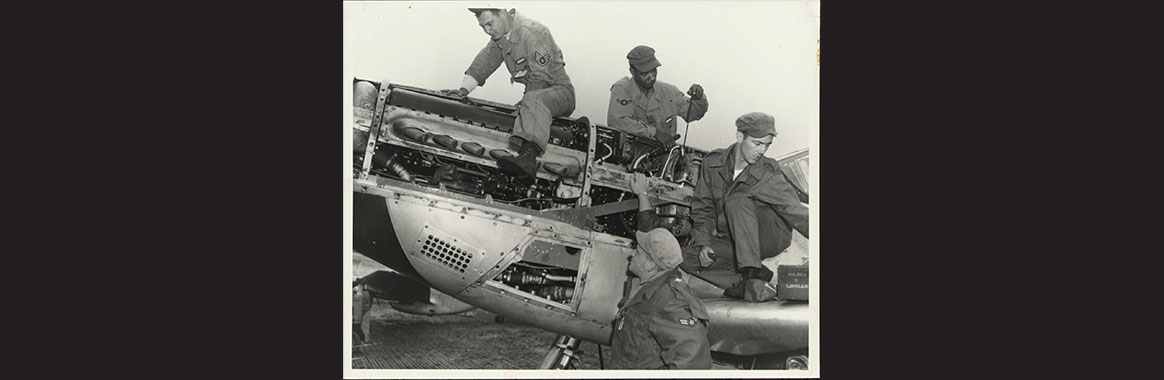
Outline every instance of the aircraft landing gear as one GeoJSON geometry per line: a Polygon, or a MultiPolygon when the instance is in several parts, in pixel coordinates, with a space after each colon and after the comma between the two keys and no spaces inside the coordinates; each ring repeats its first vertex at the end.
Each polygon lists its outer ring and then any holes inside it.
{"type": "Polygon", "coordinates": [[[808,360],[809,360],[807,355],[795,355],[787,358],[785,362],[785,369],[794,370],[808,370],[808,360]]]}
{"type": "Polygon", "coordinates": [[[365,317],[371,309],[372,297],[365,284],[358,284],[353,302],[355,306],[353,315],[355,319],[353,322],[353,331],[360,339],[361,343],[367,343],[370,336],[370,324],[369,319],[365,317]]]}
{"type": "Polygon", "coordinates": [[[546,356],[543,360],[538,369],[573,369],[577,361],[577,355],[581,352],[577,351],[580,344],[580,340],[564,335],[559,335],[555,340],[546,356]]]}

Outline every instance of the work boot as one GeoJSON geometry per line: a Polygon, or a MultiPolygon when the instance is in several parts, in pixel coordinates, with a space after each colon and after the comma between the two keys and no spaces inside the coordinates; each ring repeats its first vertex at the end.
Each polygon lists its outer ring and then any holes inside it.
{"type": "Polygon", "coordinates": [[[745,279],[741,281],[744,285],[743,299],[748,302],[764,302],[776,299],[777,294],[776,289],[770,282],[775,273],[763,266],[756,268],[746,268],[745,279]]]}
{"type": "Polygon", "coordinates": [[[770,282],[775,274],[765,266],[762,266],[758,268],[750,268],[752,269],[751,273],[752,279],[757,279],[761,280],[765,282],[770,282]]]}
{"type": "Polygon", "coordinates": [[[736,299],[743,299],[745,291],[745,283],[748,279],[741,278],[741,279],[725,290],[723,294],[726,297],[736,299]]]}
{"type": "Polygon", "coordinates": [[[498,160],[498,165],[501,170],[509,174],[518,176],[518,178],[527,178],[531,179],[536,178],[537,170],[537,164],[536,159],[541,153],[540,149],[535,142],[523,141],[517,157],[503,157],[498,160]]]}
{"type": "Polygon", "coordinates": [[[760,280],[764,282],[770,282],[774,274],[773,272],[762,266],[758,268],[752,267],[746,267],[740,268],[741,279],[725,290],[724,295],[726,297],[738,299],[744,299],[746,291],[746,285],[749,280],[760,280]]]}
{"type": "Polygon", "coordinates": [[[729,298],[738,299],[743,299],[745,292],[745,287],[747,280],[751,278],[751,270],[754,268],[748,267],[743,267],[738,270],[742,278],[736,282],[724,291],[724,296],[729,298]]]}

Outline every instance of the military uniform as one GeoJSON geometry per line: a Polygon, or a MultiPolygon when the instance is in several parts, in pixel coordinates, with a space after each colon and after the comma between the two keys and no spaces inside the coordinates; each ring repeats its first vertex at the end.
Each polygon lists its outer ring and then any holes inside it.
{"type": "Polygon", "coordinates": [[[631,297],[623,302],[615,321],[612,339],[613,357],[611,368],[620,369],[711,369],[710,347],[707,337],[708,315],[701,301],[692,295],[681,275],[679,270],[675,268],[646,283],[631,297]]]}
{"type": "Polygon", "coordinates": [[[747,167],[733,180],[737,143],[726,148],[713,151],[705,157],[695,187],[690,215],[693,220],[692,243],[683,250],[684,260],[682,268],[725,289],[740,279],[735,269],[742,267],[762,267],[761,259],[773,257],[788,248],[791,243],[791,230],[795,229],[805,236],[809,236],[807,208],[800,202],[794,189],[781,172],[777,161],[765,156],[747,167]],[[702,268],[699,263],[698,254],[700,246],[710,246],[715,251],[716,260],[709,268],[702,268]]]}
{"type": "Polygon", "coordinates": [[[658,140],[665,139],[668,144],[677,131],[677,117],[683,117],[688,122],[701,119],[708,110],[708,102],[706,98],[690,99],[679,89],[673,85],[659,81],[655,82],[653,89],[644,94],[631,77],[624,77],[612,84],[608,108],[607,123],[609,127],[636,135],[654,138],[658,140]]]}
{"type": "Polygon", "coordinates": [[[562,52],[556,44],[548,28],[533,20],[526,18],[514,10],[509,10],[512,17],[512,29],[508,36],[496,41],[490,40],[473,61],[465,74],[475,79],[478,85],[483,85],[488,77],[504,62],[511,75],[511,81],[525,84],[525,92],[518,106],[518,116],[515,121],[512,134],[527,141],[535,142],[542,152],[546,151],[552,117],[568,117],[575,109],[574,87],[564,68],[565,64],[562,52]]]}

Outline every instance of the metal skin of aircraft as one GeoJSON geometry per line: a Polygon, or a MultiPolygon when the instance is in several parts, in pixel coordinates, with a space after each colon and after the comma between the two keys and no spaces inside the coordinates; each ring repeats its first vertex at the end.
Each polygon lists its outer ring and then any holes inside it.
{"type": "MultiPolygon", "coordinates": [[[[390,83],[355,79],[353,103],[353,248],[359,257],[391,269],[393,273],[457,299],[467,307],[475,307],[561,335],[543,361],[542,368],[570,368],[579,340],[609,345],[619,302],[628,286],[633,290],[638,280],[628,282],[627,263],[635,248],[633,233],[638,203],[628,184],[635,171],[648,174],[653,206],[682,245],[690,239],[689,209],[700,162],[707,152],[678,145],[668,148],[654,141],[590,123],[586,118],[554,118],[547,150],[540,158],[537,178],[516,178],[499,170],[496,158],[514,154],[509,135],[516,112],[512,106],[474,98],[455,98],[430,90],[390,83]]],[[[716,360],[739,359],[771,368],[807,369],[809,301],[786,300],[752,303],[722,297],[722,290],[694,275],[685,274],[695,294],[702,299],[710,316],[709,339],[716,360]]],[[[779,158],[782,170],[807,204],[808,149],[779,158]]],[[[805,238],[794,233],[794,246],[777,257],[789,257],[794,249],[807,260],[805,238]]],[[[356,285],[365,292],[373,274],[359,277],[356,285]]],[[[454,304],[441,311],[452,312],[462,307],[454,304]]],[[[381,298],[396,290],[380,288],[381,298]]]]}

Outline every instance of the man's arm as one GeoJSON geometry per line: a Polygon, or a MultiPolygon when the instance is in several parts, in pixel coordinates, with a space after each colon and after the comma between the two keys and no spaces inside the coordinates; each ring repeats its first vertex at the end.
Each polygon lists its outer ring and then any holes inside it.
{"type": "Polygon", "coordinates": [[[798,231],[805,237],[809,237],[808,214],[808,209],[801,203],[793,186],[783,177],[777,164],[771,164],[769,171],[757,186],[758,190],[755,196],[756,199],[773,207],[782,218],[792,227],[798,231]]]}
{"type": "Polygon", "coordinates": [[[691,209],[689,214],[693,222],[693,227],[691,231],[692,239],[692,245],[698,247],[703,246],[707,246],[710,242],[712,234],[716,227],[715,202],[709,187],[709,179],[710,171],[707,165],[708,160],[705,157],[700,169],[695,186],[691,205],[691,209]]]}
{"type": "Polygon", "coordinates": [[[690,92],[694,93],[689,100],[684,94],[680,93],[677,100],[681,102],[678,116],[682,117],[688,122],[699,120],[705,115],[709,108],[709,104],[705,94],[703,92],[702,87],[697,84],[693,84],[690,92]]]}
{"type": "Polygon", "coordinates": [[[656,128],[644,122],[633,118],[635,105],[631,96],[616,82],[610,89],[611,92],[608,105],[607,125],[612,128],[633,134],[639,136],[653,138],[656,132],[656,128]]]}
{"type": "MultiPolygon", "coordinates": [[[[493,74],[503,61],[503,58],[500,49],[496,48],[491,41],[479,52],[466,71],[465,74],[475,80],[477,85],[484,85],[487,78],[493,74]]],[[[474,88],[465,88],[471,92],[474,88]]]]}
{"type": "Polygon", "coordinates": [[[630,185],[632,192],[638,197],[639,207],[639,211],[637,215],[637,230],[646,233],[653,229],[661,227],[659,219],[652,206],[648,189],[649,182],[645,174],[635,172],[631,178],[630,185]]]}
{"type": "Polygon", "coordinates": [[[710,349],[707,337],[707,325],[691,313],[690,306],[683,300],[676,298],[668,301],[659,311],[651,322],[650,331],[654,339],[661,349],[661,356],[666,369],[711,369],[710,349]]]}
{"type": "Polygon", "coordinates": [[[525,40],[527,54],[525,80],[528,86],[530,82],[539,81],[547,87],[552,84],[552,77],[550,73],[560,69],[564,64],[560,51],[548,29],[541,27],[536,27],[528,30],[528,34],[525,40]]]}

